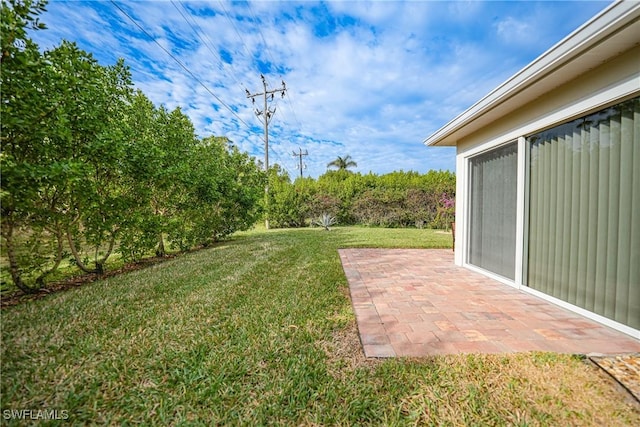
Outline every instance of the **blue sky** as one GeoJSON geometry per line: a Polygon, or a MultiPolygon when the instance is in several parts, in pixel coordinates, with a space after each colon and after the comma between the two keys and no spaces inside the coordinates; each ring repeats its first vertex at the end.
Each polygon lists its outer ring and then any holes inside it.
{"type": "Polygon", "coordinates": [[[135,21],[136,25],[110,1],[51,1],[41,19],[49,29],[32,33],[32,37],[44,49],[55,47],[63,38],[75,42],[104,65],[113,64],[120,56],[130,66],[135,84],[157,105],[163,104],[171,109],[179,106],[192,120],[199,136],[227,136],[244,151],[264,159],[263,125],[255,115],[251,100],[246,98],[245,89],[253,93],[262,90],[261,72],[271,88],[279,88],[283,79],[288,89],[285,98],[276,97],[272,105],[277,111],[270,124],[270,164],[278,163],[294,177],[299,174],[293,151],[307,150],[305,176],[317,177],[326,171],[326,164],[338,156],[350,155],[358,164],[357,171],[382,174],[397,170],[429,171],[455,168],[455,151],[451,148],[424,147],[423,140],[607,6],[608,2],[582,2],[376,1],[331,1],[327,2],[259,1],[248,2],[154,1],[115,1],[118,6],[135,21]],[[188,73],[172,56],[189,69],[188,73]]]}

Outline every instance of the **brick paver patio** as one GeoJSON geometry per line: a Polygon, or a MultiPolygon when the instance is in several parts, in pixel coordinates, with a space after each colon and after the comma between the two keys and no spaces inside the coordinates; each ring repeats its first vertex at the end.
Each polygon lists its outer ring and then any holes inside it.
{"type": "Polygon", "coordinates": [[[421,356],[454,353],[496,353],[538,351],[587,354],[591,353],[614,354],[640,352],[640,341],[524,292],[520,291],[479,274],[454,265],[452,250],[398,249],[343,249],[339,251],[348,282],[363,349],[367,357],[421,356]]]}

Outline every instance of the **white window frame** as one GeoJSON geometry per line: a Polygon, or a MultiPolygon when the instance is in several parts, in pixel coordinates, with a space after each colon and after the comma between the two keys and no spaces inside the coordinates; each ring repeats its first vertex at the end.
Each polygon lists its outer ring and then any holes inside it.
{"type": "Polygon", "coordinates": [[[484,142],[457,154],[456,159],[456,169],[458,173],[456,184],[456,237],[455,264],[477,272],[497,281],[531,294],[631,336],[636,339],[640,339],[640,331],[526,286],[526,265],[528,238],[526,231],[528,216],[528,164],[529,148],[524,137],[600,110],[640,95],[640,76],[636,76],[620,84],[586,97],[557,111],[553,111],[522,127],[491,140],[484,142]],[[518,141],[518,150],[516,228],[516,245],[515,280],[509,279],[468,263],[470,175],[470,158],[515,141],[518,141]]]}
{"type": "Polygon", "coordinates": [[[510,139],[488,147],[484,145],[465,153],[464,160],[464,184],[467,191],[455,194],[465,194],[464,206],[463,229],[463,241],[460,241],[463,247],[461,265],[466,268],[479,272],[489,277],[513,287],[518,287],[518,283],[522,281],[520,277],[522,269],[522,250],[521,246],[522,222],[520,218],[522,214],[521,200],[521,184],[524,180],[521,177],[521,160],[522,146],[525,142],[523,137],[515,139],[510,139]],[[516,177],[517,181],[516,236],[515,281],[477,266],[469,263],[469,231],[470,209],[471,185],[470,176],[471,160],[478,156],[500,148],[513,143],[517,143],[517,156],[518,168],[516,177]]]}

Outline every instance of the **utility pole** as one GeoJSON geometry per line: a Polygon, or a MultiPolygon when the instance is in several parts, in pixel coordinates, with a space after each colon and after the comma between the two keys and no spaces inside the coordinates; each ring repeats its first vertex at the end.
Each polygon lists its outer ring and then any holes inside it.
{"type": "MultiPolygon", "coordinates": [[[[257,117],[262,116],[264,125],[265,157],[265,171],[268,175],[269,168],[268,133],[268,127],[271,119],[276,111],[275,106],[272,111],[268,106],[268,100],[269,94],[272,101],[274,99],[275,93],[280,93],[283,98],[287,89],[284,81],[282,81],[282,86],[276,89],[268,90],[266,80],[263,74],[260,74],[263,85],[263,91],[251,94],[247,89],[245,89],[247,98],[251,98],[254,105],[255,105],[255,98],[259,96],[263,96],[264,102],[264,109],[260,110],[256,108],[255,113],[257,117]]],[[[269,229],[269,218],[268,209],[269,201],[268,197],[269,193],[269,186],[267,181],[265,188],[265,208],[266,206],[265,223],[266,229],[269,229]]]]}
{"type": "Polygon", "coordinates": [[[300,169],[300,176],[302,179],[303,175],[303,168],[306,168],[306,164],[303,165],[303,162],[302,157],[304,156],[308,156],[308,152],[306,149],[303,153],[300,147],[299,148],[299,154],[294,151],[293,152],[293,156],[295,157],[299,157],[299,164],[298,168],[300,169]]]}

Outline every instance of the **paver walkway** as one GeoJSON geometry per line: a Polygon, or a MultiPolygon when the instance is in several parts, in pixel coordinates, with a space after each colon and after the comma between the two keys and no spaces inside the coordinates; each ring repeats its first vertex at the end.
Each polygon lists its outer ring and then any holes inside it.
{"type": "Polygon", "coordinates": [[[454,264],[452,250],[410,249],[343,249],[339,251],[348,282],[363,349],[367,357],[421,356],[454,353],[498,353],[532,351],[547,351],[582,354],[596,353],[613,354],[640,352],[640,341],[536,297],[454,264]]]}

